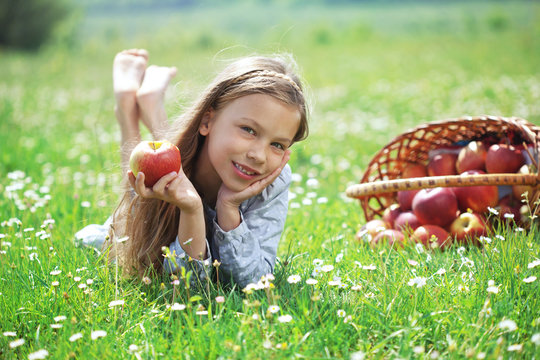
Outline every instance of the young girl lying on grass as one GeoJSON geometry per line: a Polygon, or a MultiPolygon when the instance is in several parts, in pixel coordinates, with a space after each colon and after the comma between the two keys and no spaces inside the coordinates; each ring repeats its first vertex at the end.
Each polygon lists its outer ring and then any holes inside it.
{"type": "Polygon", "coordinates": [[[292,70],[293,65],[278,57],[246,57],[232,63],[220,73],[185,114],[169,126],[164,106],[165,91],[177,68],[147,66],[148,54],[145,50],[134,49],[117,53],[113,67],[113,80],[116,103],[115,113],[121,129],[122,169],[130,185],[113,215],[104,225],[89,225],[75,235],[87,245],[117,249],[120,262],[127,270],[142,274],[150,268],[174,272],[183,267],[194,272],[199,281],[211,274],[214,261],[220,262],[219,272],[242,287],[273,271],[278,245],[286,218],[291,171],[288,162],[292,144],[306,138],[308,131],[306,103],[301,83],[292,70]],[[179,147],[182,157],[182,167],[179,172],[165,175],[152,188],[144,187],[144,173],[139,172],[136,178],[129,169],[130,152],[141,140],[139,121],[144,124],[156,140],[167,139],[179,147]],[[113,240],[125,236],[129,239],[121,244],[112,244],[113,240]],[[163,257],[163,246],[169,247],[171,256],[163,257]]]}

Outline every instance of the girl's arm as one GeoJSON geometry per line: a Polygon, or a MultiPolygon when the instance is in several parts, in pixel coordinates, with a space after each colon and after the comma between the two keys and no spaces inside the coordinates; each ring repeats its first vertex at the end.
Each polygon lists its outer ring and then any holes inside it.
{"type": "Polygon", "coordinates": [[[139,172],[136,178],[130,170],[128,173],[128,177],[132,186],[139,195],[144,198],[153,198],[162,200],[177,206],[180,210],[180,217],[178,231],[178,242],[185,253],[194,259],[200,260],[205,259],[207,254],[206,233],[206,229],[202,201],[200,197],[190,181],[186,176],[181,168],[178,174],[174,172],[163,176],[151,189],[144,185],[144,173],[139,172]]]}
{"type": "Polygon", "coordinates": [[[242,288],[251,283],[256,283],[262,276],[273,272],[277,251],[278,244],[285,224],[288,206],[288,190],[291,179],[291,171],[289,166],[285,166],[277,179],[257,196],[247,201],[236,211],[240,219],[239,225],[230,230],[224,229],[221,224],[219,209],[216,207],[217,217],[214,221],[214,230],[213,239],[219,250],[219,255],[221,264],[220,269],[232,277],[235,282],[242,288]]]}

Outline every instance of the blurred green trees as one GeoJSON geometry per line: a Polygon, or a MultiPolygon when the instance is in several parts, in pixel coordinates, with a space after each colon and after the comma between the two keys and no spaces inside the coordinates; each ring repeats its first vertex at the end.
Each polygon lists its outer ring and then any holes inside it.
{"type": "Polygon", "coordinates": [[[68,15],[70,7],[68,3],[64,0],[2,0],[0,8],[0,46],[27,49],[32,50],[38,48],[49,39],[57,25],[68,15]]]}

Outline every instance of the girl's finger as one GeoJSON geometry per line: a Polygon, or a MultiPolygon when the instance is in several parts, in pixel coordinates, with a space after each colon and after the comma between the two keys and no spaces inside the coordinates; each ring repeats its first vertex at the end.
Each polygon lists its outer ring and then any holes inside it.
{"type": "Polygon", "coordinates": [[[167,185],[177,177],[177,173],[176,172],[172,172],[163,176],[156,182],[152,188],[153,191],[157,193],[164,193],[167,187],[167,185]]]}
{"type": "Polygon", "coordinates": [[[147,188],[144,183],[145,179],[145,176],[143,172],[139,172],[137,175],[135,182],[135,189],[138,194],[144,197],[150,197],[152,194],[152,190],[147,188]]]}
{"type": "Polygon", "coordinates": [[[127,173],[128,180],[132,188],[135,189],[136,187],[136,183],[135,185],[136,179],[132,171],[130,169],[127,173]]]}

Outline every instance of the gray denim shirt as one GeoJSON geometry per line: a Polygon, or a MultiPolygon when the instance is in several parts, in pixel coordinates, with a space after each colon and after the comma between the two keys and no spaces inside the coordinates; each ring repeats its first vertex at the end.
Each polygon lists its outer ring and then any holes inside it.
{"type": "MultiPolygon", "coordinates": [[[[205,280],[214,270],[213,261],[217,260],[221,263],[219,267],[220,280],[232,280],[242,288],[251,283],[256,283],[262,276],[273,272],[277,253],[277,248],[286,219],[288,206],[288,191],[291,180],[291,169],[287,164],[277,179],[259,194],[243,202],[240,207],[241,222],[239,226],[229,231],[223,231],[219,226],[216,220],[216,212],[205,204],[205,214],[207,221],[207,258],[203,260],[197,260],[189,258],[181,247],[178,238],[169,246],[170,251],[175,257],[175,261],[165,257],[164,268],[166,272],[175,272],[181,267],[193,270],[195,277],[191,280],[200,281],[205,280]]],[[[87,226],[75,234],[76,239],[81,240],[83,244],[101,248],[105,240],[111,219],[108,219],[106,223],[102,225],[91,224],[87,226]]]]}

